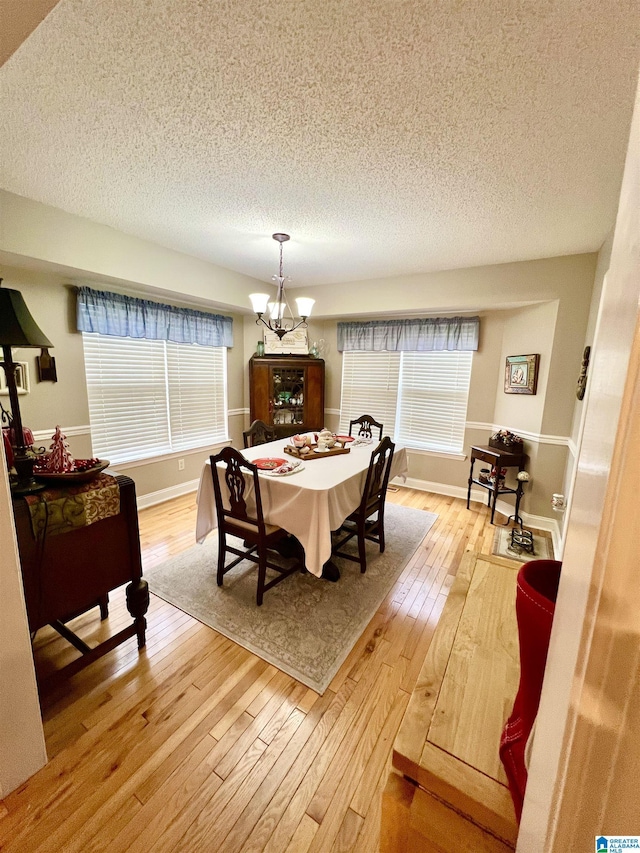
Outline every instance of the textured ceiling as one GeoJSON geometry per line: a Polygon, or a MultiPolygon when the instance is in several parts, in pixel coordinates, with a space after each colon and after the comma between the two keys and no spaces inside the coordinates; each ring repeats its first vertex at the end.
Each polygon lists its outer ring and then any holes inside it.
{"type": "Polygon", "coordinates": [[[318,284],[528,259],[598,250],[614,221],[640,58],[640,4],[635,0],[286,0],[62,0],[0,70],[2,128],[0,135],[2,188],[268,281],[277,266],[277,246],[269,237],[274,230],[292,233],[283,257],[293,285],[318,284]]]}

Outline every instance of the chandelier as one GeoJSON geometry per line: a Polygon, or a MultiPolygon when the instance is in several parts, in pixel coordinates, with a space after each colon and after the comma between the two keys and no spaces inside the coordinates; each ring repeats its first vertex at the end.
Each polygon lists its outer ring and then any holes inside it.
{"type": "Polygon", "coordinates": [[[299,318],[297,323],[286,297],[284,283],[290,280],[283,275],[283,243],[290,239],[290,235],[283,233],[276,233],[271,236],[279,243],[279,273],[271,278],[277,283],[277,292],[275,302],[271,302],[268,294],[254,293],[249,296],[254,311],[257,315],[256,326],[261,323],[277,335],[280,340],[288,333],[293,331],[301,326],[306,326],[306,320],[310,315],[315,300],[311,298],[301,297],[295,299],[299,318]],[[269,317],[266,321],[263,315],[267,312],[269,308],[269,317]],[[285,319],[285,307],[288,311],[290,317],[285,319]]]}

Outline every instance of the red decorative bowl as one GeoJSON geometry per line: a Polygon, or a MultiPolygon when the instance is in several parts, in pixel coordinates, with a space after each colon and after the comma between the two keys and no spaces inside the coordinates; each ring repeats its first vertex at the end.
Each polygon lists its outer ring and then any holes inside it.
{"type": "Polygon", "coordinates": [[[110,464],[109,460],[99,460],[98,464],[88,469],[80,471],[62,472],[50,472],[34,470],[33,475],[35,479],[42,482],[63,483],[67,484],[88,482],[108,467],[110,464]]]}

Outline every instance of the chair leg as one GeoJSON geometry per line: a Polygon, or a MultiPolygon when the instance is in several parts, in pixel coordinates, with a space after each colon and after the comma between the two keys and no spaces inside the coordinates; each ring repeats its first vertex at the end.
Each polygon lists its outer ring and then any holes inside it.
{"type": "Polygon", "coordinates": [[[267,556],[265,546],[260,546],[258,553],[259,561],[258,568],[257,597],[256,595],[257,606],[261,606],[263,602],[264,588],[266,576],[266,566],[267,556]]]}
{"type": "Polygon", "coordinates": [[[380,548],[380,553],[383,553],[385,549],[384,519],[383,512],[381,509],[378,514],[377,529],[378,527],[378,536],[380,548]]]}
{"type": "Polygon", "coordinates": [[[224,570],[224,566],[226,551],[226,539],[223,530],[219,528],[218,554],[217,577],[217,585],[221,587],[223,584],[224,570]]]}
{"type": "Polygon", "coordinates": [[[358,543],[358,549],[360,564],[360,569],[361,573],[366,573],[366,547],[365,530],[366,520],[358,520],[358,531],[357,535],[358,543]]]}

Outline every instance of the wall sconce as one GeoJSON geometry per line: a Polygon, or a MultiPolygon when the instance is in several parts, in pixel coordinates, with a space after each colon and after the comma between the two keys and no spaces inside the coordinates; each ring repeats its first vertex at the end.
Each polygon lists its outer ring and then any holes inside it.
{"type": "Polygon", "coordinates": [[[40,356],[35,357],[38,369],[38,377],[39,381],[48,381],[57,382],[57,374],[55,360],[48,352],[48,348],[42,348],[40,356]]]}

